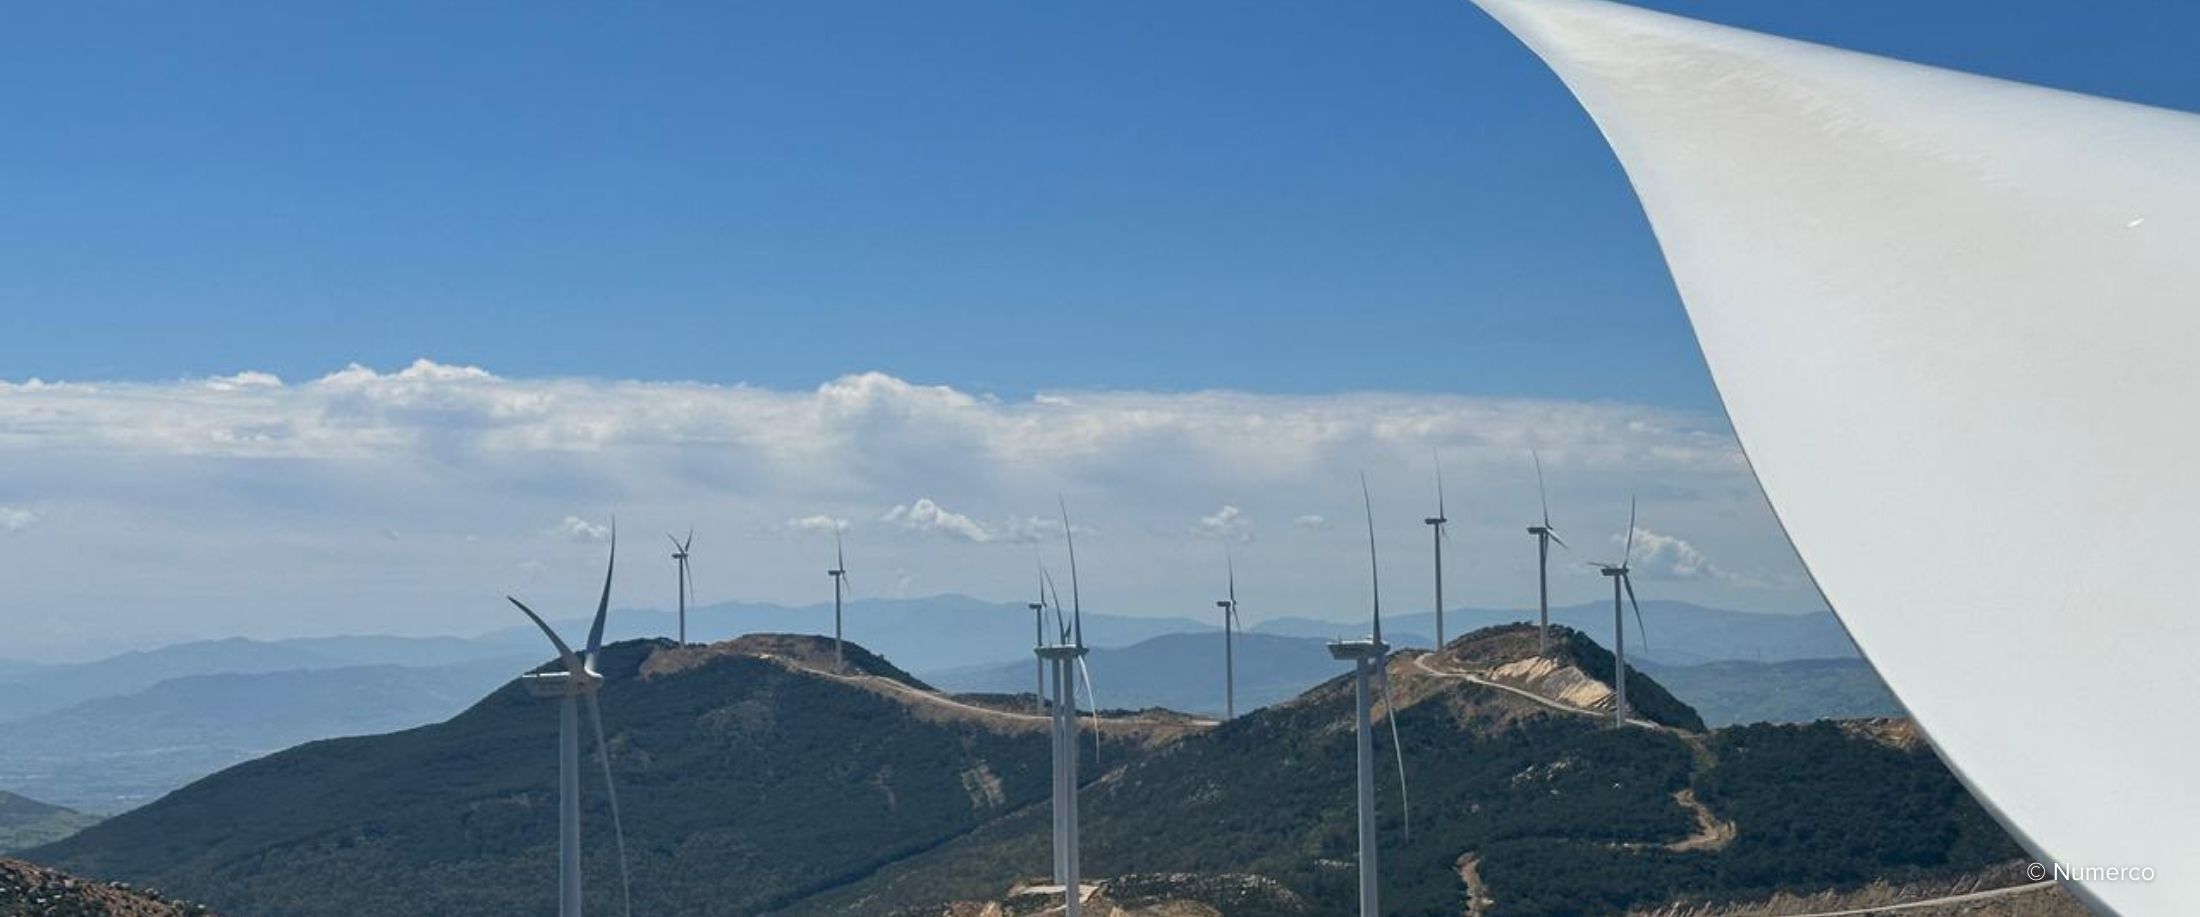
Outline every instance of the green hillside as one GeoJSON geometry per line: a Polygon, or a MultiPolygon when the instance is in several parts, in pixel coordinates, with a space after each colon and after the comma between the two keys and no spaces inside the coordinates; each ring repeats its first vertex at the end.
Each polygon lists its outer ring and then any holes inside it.
{"type": "Polygon", "coordinates": [[[0,855],[58,841],[99,822],[98,818],[58,806],[48,804],[0,790],[0,855]]]}
{"type": "MultiPolygon", "coordinates": [[[[891,695],[800,671],[790,665],[821,658],[814,637],[682,650],[661,641],[615,644],[605,650],[603,700],[633,859],[636,912],[658,915],[751,914],[858,878],[885,863],[941,844],[998,814],[1035,800],[1047,788],[1047,742],[1039,724],[916,715],[891,695]]],[[[388,735],[317,742],[231,768],[60,844],[37,850],[31,858],[83,874],[155,886],[252,917],[334,917],[378,912],[490,917],[554,908],[555,703],[531,698],[515,682],[449,722],[388,735]]],[[[617,873],[604,798],[590,762],[585,817],[590,910],[610,914],[617,906],[617,873]]],[[[908,676],[853,646],[850,666],[888,679],[908,676]]]]}
{"type": "MultiPolygon", "coordinates": [[[[1499,690],[1429,676],[1410,658],[1392,663],[1414,816],[1408,840],[1388,747],[1378,774],[1386,914],[1457,916],[1467,904],[1462,864],[1470,861],[1489,898],[1488,915],[1611,914],[1668,901],[1747,901],[1780,889],[1808,889],[1974,872],[2021,855],[1927,750],[1896,747],[1837,726],[1759,727],[1710,733],[1610,728],[1602,718],[1563,713],[1499,690]],[[1709,832],[1678,794],[1706,799],[1713,820],[1734,825],[1730,835],[1709,832]]],[[[1085,861],[1093,875],[1246,872],[1277,878],[1324,914],[1351,912],[1356,891],[1350,684],[1341,679],[1125,766],[1087,792],[1083,808],[1085,861]]],[[[965,838],[790,910],[793,915],[858,915],[898,903],[995,899],[1004,873],[1039,874],[1047,867],[1047,813],[1035,808],[998,821],[965,838]]],[[[1428,662],[1441,669],[1472,669],[1534,651],[1533,629],[1505,626],[1465,637],[1428,662]]],[[[1609,673],[1611,658],[1577,634],[1562,632],[1557,655],[1609,673]]],[[[1695,718],[1645,678],[1630,688],[1664,717],[1695,718]]]]}
{"type": "MultiPolygon", "coordinates": [[[[1388,914],[1455,915],[1465,910],[1471,876],[1489,915],[1610,914],[1673,903],[1749,901],[1769,894],[1968,875],[2020,854],[1930,754],[1891,728],[1762,726],[1704,732],[1697,714],[1639,672],[1629,686],[1641,714],[1663,726],[1613,729],[1606,714],[1471,681],[1510,678],[1524,665],[1594,706],[1613,660],[1581,635],[1560,629],[1551,657],[1534,659],[1534,630],[1514,624],[1468,635],[1438,654],[1399,653],[1390,664],[1414,808],[1409,839],[1386,739],[1379,782],[1388,914]]],[[[850,647],[854,679],[822,675],[831,644],[805,637],[759,637],[703,648],[627,642],[607,650],[605,702],[634,854],[636,912],[657,915],[860,915],[937,913],[948,901],[1000,902],[1016,881],[1047,873],[1046,741],[1025,697],[943,699],[868,652],[850,647]]],[[[501,914],[548,911],[554,894],[554,707],[508,685],[451,722],[391,735],[316,743],[234,768],[30,856],[75,872],[169,889],[244,917],[332,917],[370,913],[501,914]]],[[[1106,893],[1141,900],[1213,901],[1230,889],[1268,889],[1230,899],[1227,917],[1348,912],[1354,887],[1350,683],[1341,676],[1289,701],[1208,730],[1161,712],[1109,722],[1100,755],[1083,742],[1085,862],[1095,878],[1141,876],[1106,893]]],[[[600,793],[589,789],[590,908],[616,907],[616,876],[600,793]]]]}

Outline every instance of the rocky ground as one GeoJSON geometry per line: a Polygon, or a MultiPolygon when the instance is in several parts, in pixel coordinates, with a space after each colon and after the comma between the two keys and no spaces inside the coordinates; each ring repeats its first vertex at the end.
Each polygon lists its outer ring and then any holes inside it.
{"type": "Polygon", "coordinates": [[[1888,917],[2090,917],[2091,912],[2056,884],[2033,882],[2025,877],[2022,864],[2012,863],[1974,876],[1934,883],[1875,883],[1853,890],[1806,895],[1782,894],[1763,901],[1714,905],[1675,904],[1656,909],[1632,911],[1627,917],[1861,917],[1881,915],[1888,917]]]}
{"type": "MultiPolygon", "coordinates": [[[[1311,917],[1315,912],[1308,903],[1272,880],[1257,876],[1172,874],[1142,874],[1100,880],[1084,885],[1082,912],[1090,917],[1311,917]]],[[[891,917],[1027,917],[1062,913],[1063,903],[1060,887],[1027,883],[1018,885],[997,901],[959,901],[945,906],[899,911],[891,917]]]]}
{"type": "Polygon", "coordinates": [[[212,912],[200,905],[165,899],[155,891],[132,889],[129,885],[92,882],[16,861],[0,859],[0,917],[212,917],[212,912]]]}

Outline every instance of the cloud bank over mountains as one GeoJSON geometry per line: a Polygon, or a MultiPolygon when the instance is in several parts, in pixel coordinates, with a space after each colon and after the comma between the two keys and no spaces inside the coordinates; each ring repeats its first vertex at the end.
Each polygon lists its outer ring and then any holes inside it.
{"type": "MultiPolygon", "coordinates": [[[[1627,494],[1641,494],[1647,548],[1671,566],[1672,597],[1742,608],[1815,608],[1721,418],[1629,404],[1400,393],[1277,395],[1240,392],[1049,391],[1015,400],[869,373],[841,376],[808,391],[676,382],[501,377],[486,369],[421,360],[393,372],[353,366],[301,383],[254,371],[177,382],[0,382],[0,565],[18,590],[1,601],[35,640],[65,641],[105,633],[181,634],[471,631],[506,625],[492,599],[517,589],[548,602],[584,599],[613,512],[623,533],[695,530],[700,598],[815,602],[833,530],[844,530],[852,569],[887,572],[910,593],[957,592],[1008,599],[1027,593],[1036,558],[1060,551],[1057,494],[1070,504],[1092,599],[1122,613],[1177,614],[1207,602],[1225,543],[1236,553],[1248,615],[1347,616],[1364,589],[1357,525],[1359,471],[1373,482],[1388,587],[1410,605],[1427,568],[1424,516],[1438,454],[1445,463],[1455,538],[1447,595],[1475,605],[1521,604],[1532,598],[1532,550],[1520,529],[1535,512],[1530,447],[1544,456],[1560,531],[1595,535],[1623,528],[1627,494]]],[[[674,575],[655,551],[622,559],[620,604],[669,605],[674,575]]]]}

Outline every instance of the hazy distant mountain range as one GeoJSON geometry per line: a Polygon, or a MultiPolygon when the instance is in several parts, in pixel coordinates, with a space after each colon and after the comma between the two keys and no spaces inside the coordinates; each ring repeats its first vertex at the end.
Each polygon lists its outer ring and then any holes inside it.
{"type": "MultiPolygon", "coordinates": [[[[1784,660],[1857,657],[1857,650],[1833,615],[1827,612],[1792,615],[1729,611],[1673,601],[1642,601],[1642,616],[1649,631],[1645,642],[1631,610],[1627,616],[1629,659],[1679,664],[1726,660],[1773,662],[1784,660]]],[[[1589,603],[1551,608],[1551,623],[1568,626],[1609,647],[1613,623],[1610,603],[1589,603]]],[[[1279,618],[1260,622],[1251,630],[1275,635],[1329,638],[1358,635],[1366,625],[1299,618],[1279,618]]],[[[1484,627],[1533,619],[1535,610],[1447,609],[1445,619],[1448,636],[1456,637],[1484,627]]],[[[1430,646],[1435,630],[1435,614],[1421,612],[1386,616],[1386,635],[1394,643],[1407,646],[1430,646]]]]}
{"type": "MultiPolygon", "coordinates": [[[[0,723],[57,710],[94,698],[132,694],[173,678],[218,674],[244,674],[373,665],[431,666],[542,654],[539,634],[507,606],[492,606],[481,612],[484,623],[509,622],[509,626],[474,637],[333,636],[262,641],[237,638],[191,642],[127,653],[92,662],[46,665],[19,660],[0,661],[0,723]]],[[[945,595],[921,599],[867,599],[848,603],[845,616],[848,639],[889,648],[915,670],[935,670],[1010,660],[1030,653],[1033,615],[1020,604],[986,602],[964,596],[945,595]]],[[[831,605],[795,607],[730,602],[689,610],[690,641],[715,642],[750,633],[831,633],[831,605]]],[[[1136,617],[1089,613],[1085,617],[1087,641],[1094,646],[1124,646],[1163,634],[1210,629],[1190,619],[1136,617]]],[[[675,632],[675,614],[651,609],[619,609],[610,617],[609,638],[626,639],[669,636],[675,632]]],[[[563,621],[564,625],[585,631],[586,622],[563,621]]]]}
{"type": "MultiPolygon", "coordinates": [[[[223,767],[306,741],[403,729],[445,719],[504,678],[543,659],[540,635],[506,608],[483,608],[485,621],[508,615],[513,625],[473,637],[340,636],[264,641],[237,639],[190,642],[71,665],[0,661],[0,724],[11,740],[0,744],[0,787],[94,813],[120,812],[223,767]]],[[[1658,601],[1644,605],[1652,640],[1631,655],[1667,678],[1714,723],[1809,719],[1831,714],[1892,712],[1884,690],[1861,664],[1784,668],[1784,660],[1854,656],[1854,650],[1830,615],[1764,615],[1658,601]],[[1700,672],[1669,667],[1707,659],[1757,661],[1700,672]]],[[[848,638],[878,648],[927,679],[962,691],[1029,691],[1032,614],[1024,606],[949,595],[920,599],[864,599],[847,605],[848,638]]],[[[1102,701],[1116,706],[1220,712],[1220,631],[1207,621],[1095,614],[1085,616],[1095,669],[1107,675],[1102,701]]],[[[1240,712],[1290,697],[1336,674],[1321,641],[1365,628],[1311,619],[1272,619],[1241,637],[1239,660],[1240,712]]],[[[828,634],[831,607],[730,603],[690,609],[690,640],[704,643],[756,632],[828,634]]],[[[656,610],[619,610],[610,619],[613,639],[663,636],[674,632],[674,614],[656,610]]],[[[1610,607],[1592,604],[1554,609],[1554,619],[1597,637],[1610,631],[1610,607]]],[[[1427,647],[1434,630],[1433,614],[1391,617],[1389,636],[1400,646],[1427,647]]],[[[1446,612],[1452,634],[1522,617],[1522,612],[1463,609],[1446,612]]]]}
{"type": "Polygon", "coordinates": [[[301,743],[333,736],[389,732],[449,718],[537,660],[514,657],[430,667],[379,665],[243,674],[199,675],[168,680],[130,695],[99,698],[1,726],[9,738],[0,744],[0,785],[83,811],[109,813],[131,809],[209,773],[301,743]]]}
{"type": "MultiPolygon", "coordinates": [[[[1789,660],[1778,662],[1729,661],[1684,665],[1651,662],[1640,665],[1714,726],[1756,722],[1806,722],[1823,718],[1901,715],[1901,708],[1867,664],[1859,658],[1789,660]]],[[[1111,685],[1099,698],[1106,705],[1130,708],[1158,707],[1218,716],[1224,705],[1222,633],[1164,635],[1130,647],[1092,651],[1089,660],[1093,671],[1111,685]]],[[[1238,713],[1289,699],[1339,674],[1343,667],[1327,651],[1327,638],[1289,637],[1259,632],[1239,635],[1236,644],[1238,713]]],[[[929,673],[923,677],[945,690],[980,693],[1010,693],[1034,690],[1035,673],[1030,662],[1015,662],[929,673]]]]}

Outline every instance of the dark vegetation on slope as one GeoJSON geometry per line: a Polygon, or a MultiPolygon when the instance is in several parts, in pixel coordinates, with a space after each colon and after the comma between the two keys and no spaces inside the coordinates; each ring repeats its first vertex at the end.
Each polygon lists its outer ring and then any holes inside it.
{"type": "MultiPolygon", "coordinates": [[[[1487,688],[1420,676],[1403,660],[1394,670],[1413,806],[1412,837],[1406,840],[1386,733],[1378,779],[1387,914],[1458,915],[1466,906],[1459,862],[1471,854],[1495,900],[1492,915],[1611,914],[1676,900],[1745,901],[1772,893],[1976,871],[2019,854],[1928,751],[1898,749],[1833,726],[1755,727],[1704,736],[1608,727],[1594,718],[1559,713],[1487,688]],[[1721,849],[1670,850],[1699,831],[1694,815],[1674,798],[1684,788],[1704,797],[1717,817],[1739,822],[1738,837],[1721,849]]],[[[1350,913],[1356,889],[1349,688],[1342,680],[1321,686],[1299,702],[1272,707],[1134,761],[1087,790],[1083,807],[1086,862],[1093,873],[1253,873],[1277,878],[1323,913],[1350,913]]],[[[791,914],[873,914],[882,904],[986,898],[1008,874],[1043,874],[1048,865],[1046,811],[1035,806],[863,882],[804,903],[791,914]]],[[[1499,628],[1454,642],[1449,663],[1464,667],[1510,660],[1523,639],[1532,654],[1534,629],[1499,628]]],[[[1693,711],[1669,708],[1661,691],[1635,689],[1663,719],[1692,721],[1693,711]]],[[[1558,651],[1577,665],[1594,662],[1601,650],[1562,638],[1558,651]]]]}
{"type": "MultiPolygon", "coordinates": [[[[1409,653],[1391,664],[1414,809],[1408,841],[1385,731],[1378,775],[1388,914],[1459,915],[1465,906],[1460,860],[1473,855],[1499,915],[1607,914],[1679,899],[1722,901],[1974,869],[2018,855],[1932,756],[1836,727],[1753,727],[1713,733],[1609,727],[1602,718],[1559,712],[1495,689],[1423,674],[1409,653]],[[1725,847],[1672,850],[1700,830],[1680,791],[1691,790],[1740,830],[1725,847]]],[[[654,914],[876,915],[940,902],[997,900],[1012,880],[1047,873],[1046,741],[1035,724],[911,703],[879,688],[788,669],[830,664],[830,641],[768,636],[704,649],[629,642],[608,651],[605,701],[636,866],[636,911],[654,914]]],[[[223,773],[35,855],[86,874],[160,885],[253,917],[426,913],[462,917],[549,909],[554,881],[554,705],[508,685],[451,723],[383,737],[316,743],[223,773]]],[[[1275,879],[1316,913],[1349,913],[1355,887],[1350,684],[1338,677],[1295,700],[1147,751],[1132,742],[1083,743],[1085,860],[1095,876],[1251,874],[1275,879]]],[[[1487,668],[1533,652],[1534,630],[1510,626],[1463,637],[1431,663],[1459,671],[1487,668]]],[[[616,876],[601,793],[589,786],[590,908],[616,907],[616,876]]],[[[1696,725],[1696,715],[1638,672],[1632,690],[1641,711],[1666,724],[1696,725]]],[[[1602,649],[1563,630],[1555,653],[1584,671],[1611,671],[1602,649]]],[[[851,666],[913,685],[915,680],[850,645],[851,666]]]]}
{"type": "MultiPolygon", "coordinates": [[[[1045,735],[910,715],[903,702],[751,655],[698,653],[657,641],[616,644],[605,651],[603,705],[626,815],[637,914],[751,914],[859,878],[884,863],[940,844],[1003,811],[1036,800],[1047,787],[1045,735]],[[676,664],[654,663],[660,673],[642,677],[644,661],[662,652],[676,664]]],[[[556,702],[533,698],[511,683],[449,723],[384,736],[313,743],[233,768],[31,856],[85,874],[158,885],[252,917],[418,913],[465,917],[551,910],[554,884],[556,702]]],[[[617,907],[617,874],[606,806],[592,754],[583,762],[589,909],[607,913],[617,907]]],[[[789,655],[830,659],[831,642],[782,638],[771,646],[789,655]]],[[[851,647],[850,661],[859,671],[876,659],[851,647]]],[[[870,673],[906,679],[900,671],[879,665],[870,673]]]]}

